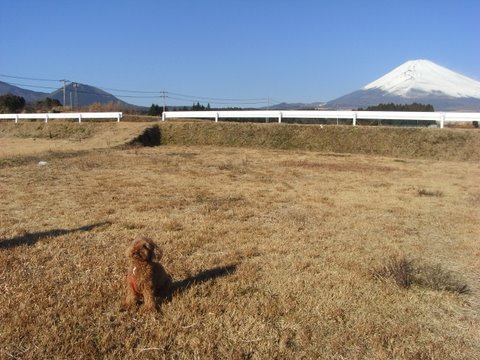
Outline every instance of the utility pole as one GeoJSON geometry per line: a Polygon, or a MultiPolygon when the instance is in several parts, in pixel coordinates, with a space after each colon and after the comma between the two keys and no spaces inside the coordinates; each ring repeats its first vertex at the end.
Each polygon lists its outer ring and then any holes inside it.
{"type": "MultiPolygon", "coordinates": [[[[270,96],[268,96],[267,99],[267,110],[270,110],[270,96]]],[[[268,123],[269,123],[269,119],[270,118],[266,117],[265,122],[268,123]]]]}
{"type": "Polygon", "coordinates": [[[64,82],[63,83],[63,106],[65,109],[66,105],[66,82],[69,80],[63,79],[58,81],[64,82]]]}
{"type": "Polygon", "coordinates": [[[163,103],[163,114],[166,110],[166,92],[164,91],[162,91],[163,103]]]}
{"type": "Polygon", "coordinates": [[[73,85],[75,92],[74,100],[76,104],[77,109],[78,107],[78,89],[79,85],[78,83],[74,83],[73,85]]]}

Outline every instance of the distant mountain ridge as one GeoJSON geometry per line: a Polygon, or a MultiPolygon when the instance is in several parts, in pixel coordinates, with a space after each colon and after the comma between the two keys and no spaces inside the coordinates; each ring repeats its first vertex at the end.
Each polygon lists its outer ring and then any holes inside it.
{"type": "MultiPolygon", "coordinates": [[[[106,104],[111,102],[122,105],[126,107],[133,107],[137,108],[137,106],[124,102],[113,95],[105,91],[90,85],[75,83],[69,83],[65,88],[65,101],[67,106],[81,107],[90,105],[96,103],[106,104]]],[[[33,91],[16,86],[0,81],[0,95],[10,94],[23,97],[29,104],[44,99],[48,97],[59,101],[63,104],[64,97],[63,92],[63,87],[56,90],[50,93],[38,92],[33,91]]]]}
{"type": "Polygon", "coordinates": [[[263,109],[261,110],[306,110],[317,109],[325,104],[324,102],[304,103],[289,103],[283,102],[281,103],[261,108],[263,109]]]}
{"type": "MultiPolygon", "coordinates": [[[[89,85],[78,83],[69,83],[65,89],[66,94],[65,105],[77,107],[87,106],[96,103],[104,104],[114,102],[126,106],[134,106],[123,101],[111,94],[103,90],[89,85]]],[[[48,97],[59,100],[63,105],[63,87],[49,94],[48,97]]]]}
{"type": "Polygon", "coordinates": [[[480,82],[477,81],[438,65],[428,60],[421,59],[408,61],[393,70],[380,78],[368,84],[362,88],[363,90],[374,89],[379,89],[394,95],[408,97],[416,97],[425,94],[462,98],[480,98],[480,82]]]}
{"type": "Polygon", "coordinates": [[[433,105],[434,109],[438,111],[480,111],[480,82],[445,68],[430,61],[421,59],[408,61],[376,80],[358,90],[328,102],[324,107],[332,109],[355,109],[361,107],[373,106],[382,103],[409,104],[414,102],[433,105]]]}
{"type": "MultiPolygon", "coordinates": [[[[471,111],[480,112],[480,81],[472,79],[427,60],[422,59],[408,61],[379,78],[371,82],[360,89],[325,103],[320,102],[306,103],[281,103],[261,108],[275,110],[312,109],[337,110],[365,108],[383,103],[408,104],[414,103],[431,104],[436,111],[471,111]]],[[[129,108],[146,109],[146,108],[130,104],[119,99],[110,93],[90,85],[75,83],[69,83],[66,87],[65,101],[67,106],[86,106],[96,103],[104,104],[113,102],[129,108]]],[[[58,100],[63,104],[64,97],[62,87],[50,93],[37,92],[25,89],[0,81],[0,95],[11,94],[24,97],[27,102],[33,102],[50,97],[58,100]]]]}
{"type": "Polygon", "coordinates": [[[34,102],[42,99],[48,96],[48,93],[38,92],[21,88],[4,82],[0,81],[0,95],[12,94],[13,95],[20,96],[24,98],[26,102],[34,102]]]}

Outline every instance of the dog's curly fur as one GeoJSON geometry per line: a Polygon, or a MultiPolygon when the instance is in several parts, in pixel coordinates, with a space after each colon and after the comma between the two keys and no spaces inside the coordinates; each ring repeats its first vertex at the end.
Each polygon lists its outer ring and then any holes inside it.
{"type": "Polygon", "coordinates": [[[125,304],[128,308],[143,303],[146,310],[157,310],[157,305],[155,297],[166,296],[172,283],[172,279],[161,264],[153,260],[160,259],[162,255],[161,251],[151,239],[147,238],[141,238],[133,241],[133,242],[126,252],[127,257],[131,260],[129,271],[127,277],[127,292],[125,304]]]}

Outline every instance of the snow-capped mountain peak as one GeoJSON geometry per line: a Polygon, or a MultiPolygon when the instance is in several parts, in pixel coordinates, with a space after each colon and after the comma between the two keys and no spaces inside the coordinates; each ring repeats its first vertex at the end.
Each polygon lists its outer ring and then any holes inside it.
{"type": "Polygon", "coordinates": [[[417,96],[422,93],[432,95],[448,96],[458,98],[480,98],[480,82],[472,79],[429,61],[430,60],[409,60],[385,75],[363,87],[362,90],[377,89],[394,95],[408,98],[417,96]]]}

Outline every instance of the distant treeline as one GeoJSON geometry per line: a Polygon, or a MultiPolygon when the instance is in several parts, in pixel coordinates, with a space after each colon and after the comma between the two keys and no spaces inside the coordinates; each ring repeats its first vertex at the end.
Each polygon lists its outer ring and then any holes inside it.
{"type": "Polygon", "coordinates": [[[357,109],[360,111],[393,111],[414,112],[434,112],[434,109],[432,105],[428,104],[413,103],[411,104],[400,104],[388,103],[384,104],[382,103],[375,106],[369,106],[365,109],[361,108],[357,109]]]}
{"type": "MultiPolygon", "coordinates": [[[[165,107],[165,111],[205,111],[212,110],[209,103],[206,106],[201,104],[199,102],[195,103],[193,103],[191,107],[185,106],[181,106],[173,107],[169,108],[165,107]]],[[[149,109],[147,113],[147,115],[156,116],[161,116],[163,112],[163,106],[160,106],[156,104],[152,104],[149,109]]]]}
{"type": "MultiPolygon", "coordinates": [[[[58,99],[46,98],[35,102],[27,103],[24,97],[11,94],[0,95],[0,113],[20,113],[25,112],[29,113],[36,112],[62,112],[66,110],[58,99]]],[[[138,107],[130,107],[123,104],[114,102],[102,103],[97,102],[89,105],[74,108],[77,111],[93,112],[98,111],[119,111],[130,114],[157,116],[161,116],[164,109],[163,105],[153,104],[147,109],[138,107]]],[[[216,108],[212,108],[209,103],[204,105],[198,102],[191,105],[193,106],[165,106],[165,111],[197,111],[220,110],[246,110],[246,108],[234,107],[216,108]]],[[[72,110],[69,106],[67,110],[72,110]]]]}
{"type": "MultiPolygon", "coordinates": [[[[433,106],[429,104],[422,104],[418,103],[406,104],[382,103],[375,106],[370,106],[365,109],[361,108],[357,109],[360,111],[382,111],[405,112],[434,112],[433,106]]],[[[411,121],[397,120],[359,120],[358,123],[360,125],[368,125],[372,126],[379,125],[385,125],[408,126],[425,126],[434,125],[437,123],[434,121],[418,121],[415,123],[411,121]]]]}
{"type": "MultiPolygon", "coordinates": [[[[165,107],[165,111],[200,111],[221,110],[247,110],[246,108],[234,107],[212,108],[209,103],[206,105],[201,104],[199,102],[191,104],[193,106],[175,106],[165,107]]],[[[163,107],[156,104],[152,104],[148,110],[147,115],[156,116],[161,116],[163,112],[163,107]]]]}
{"type": "Polygon", "coordinates": [[[32,112],[38,112],[49,111],[61,105],[59,101],[48,97],[44,99],[31,104],[26,103],[25,99],[20,96],[9,94],[0,96],[0,113],[19,113],[23,111],[32,112]]]}

